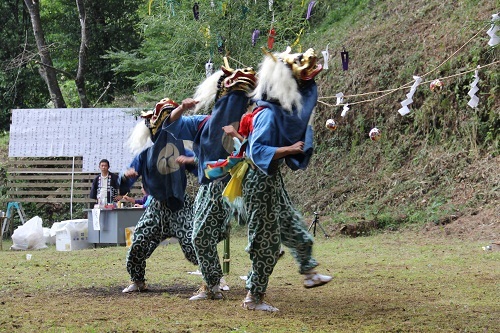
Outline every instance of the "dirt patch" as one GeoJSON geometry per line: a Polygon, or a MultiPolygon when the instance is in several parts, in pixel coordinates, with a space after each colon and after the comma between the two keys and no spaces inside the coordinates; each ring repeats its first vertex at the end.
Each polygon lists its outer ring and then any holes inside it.
{"type": "Polygon", "coordinates": [[[444,236],[457,238],[466,240],[492,242],[493,241],[500,241],[500,208],[491,208],[471,213],[473,215],[462,216],[448,224],[443,224],[427,223],[421,231],[421,234],[431,236],[436,236],[440,237],[444,236]]]}
{"type": "MultiPolygon", "coordinates": [[[[402,228],[411,233],[416,232],[421,236],[426,236],[432,238],[438,237],[439,238],[445,237],[454,238],[471,241],[484,241],[488,243],[500,241],[500,208],[495,208],[484,209],[467,214],[459,213],[443,217],[436,221],[426,223],[423,227],[419,226],[409,226],[404,224],[402,228]]],[[[367,236],[379,231],[388,232],[395,231],[395,229],[385,227],[384,224],[376,220],[362,220],[347,224],[336,224],[325,227],[328,237],[344,236],[353,237],[367,236]]],[[[319,227],[316,231],[316,236],[322,236],[323,232],[319,227]]],[[[320,224],[327,223],[326,218],[320,219],[320,224]]],[[[405,216],[400,216],[400,222],[404,222],[405,216]]]]}

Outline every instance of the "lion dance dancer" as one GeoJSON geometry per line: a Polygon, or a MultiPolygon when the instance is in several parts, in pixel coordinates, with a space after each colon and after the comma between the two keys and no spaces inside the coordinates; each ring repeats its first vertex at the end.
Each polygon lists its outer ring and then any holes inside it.
{"type": "Polygon", "coordinates": [[[224,133],[222,127],[228,125],[238,126],[241,117],[245,112],[249,100],[248,93],[254,89],[256,81],[255,72],[252,68],[238,69],[234,70],[229,67],[226,60],[226,65],[208,78],[198,86],[194,98],[185,100],[186,104],[191,103],[196,104],[195,113],[216,101],[210,115],[202,115],[182,116],[184,110],[180,108],[172,112],[164,129],[172,133],[177,139],[193,140],[193,150],[198,160],[198,178],[200,185],[194,204],[193,234],[192,238],[204,283],[194,296],[189,300],[218,299],[224,298],[219,287],[219,282],[223,275],[216,245],[225,238],[229,229],[229,222],[232,216],[232,209],[222,197],[222,192],[228,180],[228,177],[213,181],[205,176],[203,168],[205,162],[226,158],[233,150],[233,139],[224,133]]]}
{"type": "Polygon", "coordinates": [[[155,105],[155,110],[140,114],[146,120],[137,124],[134,128],[128,142],[129,147],[133,153],[141,152],[134,158],[127,170],[120,176],[120,190],[123,194],[128,191],[140,175],[142,180],[145,191],[152,196],[150,203],[136,225],[132,242],[127,254],[126,267],[133,283],[123,290],[124,293],[147,290],[145,275],[146,261],[161,242],[167,238],[176,237],[187,260],[196,265],[198,263],[191,240],[192,234],[192,200],[185,192],[187,182],[185,165],[176,162],[177,157],[189,155],[185,150],[183,141],[175,139],[170,133],[161,130],[162,125],[171,110],[182,107],[169,98],[165,98],[155,105]],[[153,145],[143,150],[147,145],[148,139],[152,139],[153,145]]]}
{"type": "Polygon", "coordinates": [[[252,266],[246,281],[247,295],[242,304],[244,309],[268,311],[277,311],[279,309],[263,301],[268,284],[269,278],[279,257],[281,242],[288,247],[299,266],[299,273],[304,275],[304,287],[309,288],[320,286],[331,281],[331,277],[317,273],[315,269],[318,264],[312,256],[313,238],[308,232],[301,215],[293,205],[286,191],[279,167],[284,163],[293,170],[306,169],[313,151],[312,117],[317,100],[317,88],[314,78],[322,69],[312,48],[302,54],[291,54],[289,47],[285,53],[267,55],[259,67],[259,81],[255,90],[256,108],[253,113],[252,128],[248,136],[248,144],[245,151],[251,165],[243,178],[242,187],[243,208],[247,218],[249,243],[246,250],[249,252],[252,266]]]}

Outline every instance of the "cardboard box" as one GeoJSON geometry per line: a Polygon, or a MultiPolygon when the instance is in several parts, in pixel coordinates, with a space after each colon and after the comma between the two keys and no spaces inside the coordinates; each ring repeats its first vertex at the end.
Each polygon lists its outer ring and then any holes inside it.
{"type": "Polygon", "coordinates": [[[56,251],[70,251],[91,248],[93,244],[88,242],[88,219],[82,219],[78,220],[71,220],[59,222],[54,228],[55,222],[50,232],[55,231],[56,237],[56,251]]]}

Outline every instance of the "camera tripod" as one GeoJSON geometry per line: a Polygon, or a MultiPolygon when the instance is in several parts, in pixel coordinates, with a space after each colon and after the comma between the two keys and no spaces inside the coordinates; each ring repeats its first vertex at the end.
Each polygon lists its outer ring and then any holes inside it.
{"type": "Polygon", "coordinates": [[[318,218],[319,214],[318,212],[314,212],[314,218],[311,224],[308,229],[308,233],[313,227],[313,236],[316,236],[316,226],[320,226],[319,227],[322,231],[324,234],[325,238],[329,238],[329,236],[321,225],[318,218]]]}

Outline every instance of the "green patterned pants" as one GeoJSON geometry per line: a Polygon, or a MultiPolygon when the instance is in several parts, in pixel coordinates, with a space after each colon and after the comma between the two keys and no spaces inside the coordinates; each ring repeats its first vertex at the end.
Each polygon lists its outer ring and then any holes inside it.
{"type": "Polygon", "coordinates": [[[303,273],[317,266],[317,262],[312,256],[313,236],[308,232],[301,215],[294,207],[285,189],[282,177],[279,171],[272,176],[268,176],[258,169],[249,169],[243,181],[243,205],[244,213],[247,217],[248,229],[248,245],[246,249],[252,262],[252,267],[246,282],[246,289],[255,295],[265,294],[269,279],[278,260],[281,243],[290,249],[291,254],[299,265],[299,273],[303,273]]]}
{"type": "Polygon", "coordinates": [[[209,184],[201,184],[194,203],[194,217],[192,239],[193,244],[199,264],[199,268],[206,284],[211,288],[219,284],[223,274],[216,245],[225,238],[229,229],[229,225],[232,210],[227,202],[223,200],[222,195],[226,182],[221,181],[217,181],[209,184]]]}
{"type": "Polygon", "coordinates": [[[192,199],[186,196],[183,209],[173,212],[163,203],[153,198],[136,225],[131,246],[128,250],[126,264],[127,270],[133,282],[141,282],[145,281],[145,277],[146,261],[162,241],[168,238],[173,237],[177,238],[186,259],[196,265],[198,263],[191,240],[193,215],[192,206],[192,199]]]}

